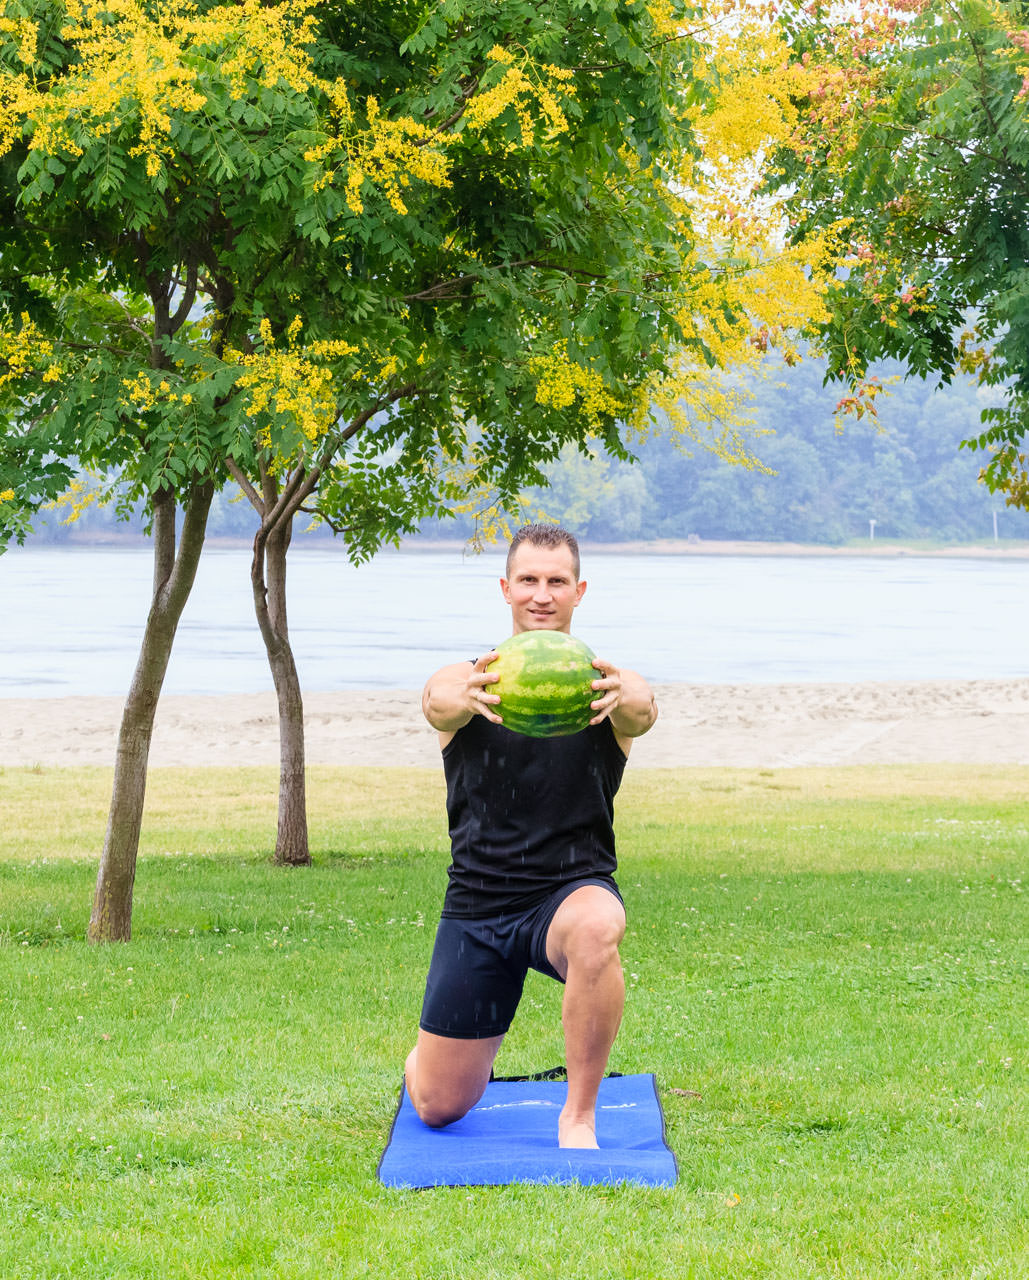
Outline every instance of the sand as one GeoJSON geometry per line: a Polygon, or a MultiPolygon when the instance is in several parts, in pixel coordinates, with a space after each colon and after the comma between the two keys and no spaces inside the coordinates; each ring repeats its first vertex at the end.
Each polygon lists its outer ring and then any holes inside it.
{"type": "MultiPolygon", "coordinates": [[[[899,763],[1029,764],[1029,679],[895,683],[751,685],[662,685],[655,689],[662,715],[651,732],[633,745],[632,758],[635,767],[704,766],[773,767],[899,763]]],[[[306,695],[307,755],[310,764],[439,767],[436,736],[421,718],[418,691],[353,691],[306,695]]],[[[278,749],[274,695],[262,694],[213,697],[166,696],[159,705],[151,758],[152,766],[276,765],[278,749]]],[[[103,697],[73,697],[57,699],[0,699],[0,766],[112,766],[122,700],[103,697]]]]}

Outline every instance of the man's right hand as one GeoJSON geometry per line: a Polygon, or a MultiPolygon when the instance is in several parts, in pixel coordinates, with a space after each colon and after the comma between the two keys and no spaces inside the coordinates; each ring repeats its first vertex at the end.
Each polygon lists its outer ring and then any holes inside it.
{"type": "Polygon", "coordinates": [[[489,691],[488,686],[499,681],[499,675],[488,671],[488,666],[498,658],[497,650],[492,650],[476,660],[467,679],[465,688],[467,704],[472,713],[481,715],[494,723],[503,723],[502,717],[491,708],[502,702],[499,694],[489,691]]]}
{"type": "Polygon", "coordinates": [[[490,692],[488,687],[498,681],[499,675],[487,671],[488,667],[498,656],[495,650],[491,650],[471,664],[465,662],[445,667],[434,674],[426,684],[422,698],[423,713],[430,724],[442,733],[452,734],[469,722],[473,715],[481,715],[493,723],[502,723],[502,718],[494,709],[501,699],[498,694],[490,692]]]}

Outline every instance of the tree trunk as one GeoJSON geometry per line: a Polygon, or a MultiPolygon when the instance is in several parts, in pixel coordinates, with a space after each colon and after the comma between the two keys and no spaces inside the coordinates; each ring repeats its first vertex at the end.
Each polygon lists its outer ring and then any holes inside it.
{"type": "Polygon", "coordinates": [[[106,836],[98,874],[88,935],[90,942],[129,941],[131,934],[131,917],[135,871],[154,718],[179,619],[194,582],[214,487],[209,483],[196,488],[186,508],[185,522],[177,555],[175,549],[175,497],[165,490],[154,495],[154,580],[153,597],[140,652],[123,713],[118,741],[113,789],[106,836]]]}
{"type": "Polygon", "coordinates": [[[280,773],[277,835],[274,860],[279,865],[298,866],[310,864],[306,803],[304,715],[301,689],[288,634],[286,592],[287,554],[291,539],[292,518],[275,526],[268,534],[262,527],[255,539],[251,574],[256,614],[265,646],[277,696],[280,744],[280,773]]]}

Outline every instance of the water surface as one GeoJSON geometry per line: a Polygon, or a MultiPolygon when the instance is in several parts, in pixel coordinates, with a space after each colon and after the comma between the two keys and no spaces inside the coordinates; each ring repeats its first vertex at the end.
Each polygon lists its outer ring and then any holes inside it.
{"type": "MultiPolygon", "coordinates": [[[[935,558],[683,556],[599,553],[584,555],[583,571],[589,585],[573,629],[600,655],[639,670],[654,682],[743,683],[999,678],[1025,675],[1029,613],[1026,562],[935,558]]],[[[509,632],[509,617],[496,583],[503,569],[502,555],[465,556],[457,551],[384,553],[357,569],[337,550],[299,547],[290,552],[289,605],[292,642],[305,689],[418,688],[438,666],[483,652],[509,632]]],[[[0,696],[120,695],[127,691],[149,602],[152,562],[147,549],[15,548],[0,558],[0,696]]],[[[168,693],[209,694],[265,690],[271,682],[253,613],[247,549],[206,549],[177,637],[165,688],[168,693]]]]}

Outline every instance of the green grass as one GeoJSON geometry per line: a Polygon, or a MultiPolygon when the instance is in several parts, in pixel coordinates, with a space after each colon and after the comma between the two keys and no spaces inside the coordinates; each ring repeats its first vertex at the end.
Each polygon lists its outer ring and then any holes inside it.
{"type": "MultiPolygon", "coordinates": [[[[275,775],[269,770],[154,771],[137,882],[132,944],[90,949],[83,939],[111,778],[107,770],[0,771],[0,1275],[8,1279],[135,1277],[527,1277],[1029,1277],[1029,915],[1023,881],[1029,847],[1023,770],[934,767],[775,771],[638,771],[628,776],[619,807],[621,879],[631,919],[623,951],[629,1001],[612,1068],[656,1072],[681,1176],[674,1191],[526,1187],[390,1193],[374,1179],[418,1011],[447,858],[440,775],[428,770],[312,770],[310,803],[316,866],[295,872],[269,866],[275,775]]],[[[513,1073],[561,1062],[558,987],[534,974],[497,1068],[513,1073]]]]}

